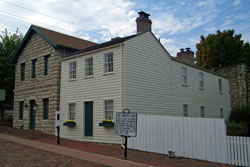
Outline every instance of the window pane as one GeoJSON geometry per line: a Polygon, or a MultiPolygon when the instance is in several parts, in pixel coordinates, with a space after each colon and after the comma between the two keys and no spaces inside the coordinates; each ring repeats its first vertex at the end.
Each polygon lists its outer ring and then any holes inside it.
{"type": "Polygon", "coordinates": [[[44,59],[44,75],[49,75],[50,71],[50,56],[48,55],[49,56],[45,56],[44,59]]]}
{"type": "Polygon", "coordinates": [[[224,114],[223,109],[222,107],[220,110],[220,117],[223,118],[224,118],[224,114]]]}
{"type": "Polygon", "coordinates": [[[185,117],[189,116],[188,115],[188,105],[183,105],[183,112],[185,117]]]}
{"type": "Polygon", "coordinates": [[[36,78],[37,64],[37,59],[33,60],[32,61],[32,78],[36,78]]]}
{"type": "Polygon", "coordinates": [[[106,100],[104,104],[105,104],[104,109],[105,109],[104,113],[105,111],[105,119],[107,119],[112,120],[113,118],[113,100],[106,100]]]}
{"type": "Polygon", "coordinates": [[[76,78],[76,62],[70,62],[70,79],[72,79],[76,78]]]}
{"type": "Polygon", "coordinates": [[[43,99],[43,119],[48,119],[49,111],[49,99],[43,99]]]}
{"type": "Polygon", "coordinates": [[[201,106],[200,110],[201,108],[201,117],[205,117],[205,113],[204,106],[201,106]]]}
{"type": "Polygon", "coordinates": [[[23,118],[24,102],[22,101],[20,102],[19,103],[19,120],[22,120],[23,118]]]}
{"type": "Polygon", "coordinates": [[[22,82],[25,78],[25,63],[22,63],[21,66],[21,80],[22,82]]]}
{"type": "Polygon", "coordinates": [[[105,67],[103,68],[105,68],[105,72],[112,72],[113,70],[113,53],[108,53],[110,54],[105,54],[105,64],[104,62],[105,67]]]}
{"type": "Polygon", "coordinates": [[[184,67],[182,67],[182,84],[185,85],[187,84],[187,69],[184,67]]]}
{"type": "Polygon", "coordinates": [[[69,106],[69,120],[75,120],[75,103],[70,103],[69,106]]]}
{"type": "Polygon", "coordinates": [[[217,80],[219,81],[219,92],[222,92],[222,80],[221,79],[217,80]]]}

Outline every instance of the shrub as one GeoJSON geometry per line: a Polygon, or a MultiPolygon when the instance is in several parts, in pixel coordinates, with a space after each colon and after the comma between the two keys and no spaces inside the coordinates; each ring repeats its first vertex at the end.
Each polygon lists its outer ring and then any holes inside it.
{"type": "Polygon", "coordinates": [[[230,121],[239,122],[250,122],[250,107],[248,106],[244,107],[241,107],[243,108],[233,110],[231,113],[230,117],[230,121]]]}
{"type": "Polygon", "coordinates": [[[238,122],[238,123],[233,121],[231,122],[227,122],[227,135],[234,136],[248,136],[248,123],[244,122],[238,122]]]}

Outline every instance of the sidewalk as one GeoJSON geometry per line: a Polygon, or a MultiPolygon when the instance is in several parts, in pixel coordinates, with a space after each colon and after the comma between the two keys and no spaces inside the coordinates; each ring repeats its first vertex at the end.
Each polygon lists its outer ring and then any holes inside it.
{"type": "Polygon", "coordinates": [[[137,162],[127,161],[123,160],[105,156],[95,154],[77,150],[65,147],[62,147],[54,145],[38,142],[25,139],[19,138],[12,136],[1,134],[0,135],[0,139],[1,139],[17,143],[24,145],[29,146],[43,150],[51,152],[68,156],[75,158],[76,158],[93,162],[100,164],[107,165],[113,167],[154,167],[143,164],[135,163],[137,162]]]}
{"type": "MultiPolygon", "coordinates": [[[[12,135],[20,138],[28,139],[29,141],[33,141],[50,144],[62,148],[68,148],[82,151],[87,152],[91,154],[105,156],[115,158],[113,159],[124,161],[123,158],[124,150],[120,146],[114,145],[108,145],[90,142],[84,142],[66,139],[61,138],[61,145],[59,146],[56,145],[57,138],[53,135],[49,135],[35,130],[26,130],[16,129],[5,127],[0,126],[0,134],[12,135]]],[[[229,165],[221,164],[210,162],[184,158],[171,159],[166,155],[146,152],[128,149],[128,159],[124,162],[132,162],[130,161],[136,162],[140,164],[146,164],[159,167],[184,167],[188,166],[195,167],[214,167],[231,166],[229,165]]]]}

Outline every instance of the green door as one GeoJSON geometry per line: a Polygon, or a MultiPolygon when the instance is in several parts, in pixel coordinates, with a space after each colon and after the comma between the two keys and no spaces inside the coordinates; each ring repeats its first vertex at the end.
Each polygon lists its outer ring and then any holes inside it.
{"type": "Polygon", "coordinates": [[[36,119],[34,107],[35,103],[35,100],[30,100],[30,129],[35,129],[35,117],[36,119]]]}
{"type": "Polygon", "coordinates": [[[85,136],[93,136],[93,102],[85,102],[85,136]]]}

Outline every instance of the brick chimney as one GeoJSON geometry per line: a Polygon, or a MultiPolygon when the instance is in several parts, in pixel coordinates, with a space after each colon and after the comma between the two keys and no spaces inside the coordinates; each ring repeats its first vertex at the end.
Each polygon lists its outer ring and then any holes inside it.
{"type": "Polygon", "coordinates": [[[186,51],[184,51],[183,47],[182,49],[181,47],[180,52],[177,53],[177,58],[183,59],[183,60],[194,63],[194,52],[189,49],[191,48],[186,48],[186,51]]]}
{"type": "Polygon", "coordinates": [[[147,31],[151,31],[151,28],[152,22],[149,18],[150,15],[142,11],[137,13],[140,15],[139,16],[136,20],[137,26],[137,34],[142,33],[147,31]]]}

